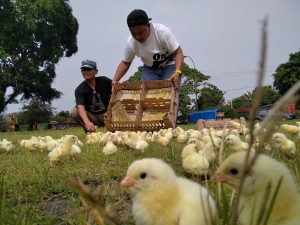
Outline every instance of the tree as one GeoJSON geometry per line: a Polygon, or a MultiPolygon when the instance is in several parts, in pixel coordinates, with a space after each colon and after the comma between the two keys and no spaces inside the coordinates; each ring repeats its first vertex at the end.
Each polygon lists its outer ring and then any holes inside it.
{"type": "Polygon", "coordinates": [[[242,97],[237,98],[233,99],[231,105],[232,103],[232,108],[237,109],[243,107],[244,107],[244,100],[243,102],[242,97]]]}
{"type": "Polygon", "coordinates": [[[141,80],[142,70],[143,72],[143,67],[141,66],[139,66],[137,71],[132,75],[134,76],[130,76],[128,80],[125,82],[132,82],[139,81],[141,80]]]}
{"type": "Polygon", "coordinates": [[[56,77],[55,68],[55,64],[63,57],[69,57],[78,51],[77,43],[78,23],[76,19],[72,14],[72,10],[67,0],[2,0],[0,4],[0,102],[0,112],[4,111],[7,105],[13,103],[18,103],[18,96],[23,100],[28,100],[33,98],[37,98],[50,103],[52,100],[60,97],[61,93],[50,86],[56,77]],[[12,91],[11,95],[7,93],[9,86],[12,91]]]}
{"type": "Polygon", "coordinates": [[[200,109],[207,109],[216,107],[220,107],[222,102],[224,102],[224,99],[223,92],[214,85],[210,84],[207,84],[205,87],[200,90],[200,96],[197,101],[198,107],[200,109]]]}
{"type": "Polygon", "coordinates": [[[300,80],[300,51],[290,55],[288,62],[284,63],[277,67],[277,68],[274,75],[273,73],[274,80],[274,84],[273,82],[274,87],[278,90],[279,94],[282,95],[286,93],[294,84],[300,80]]]}
{"type": "Polygon", "coordinates": [[[52,119],[53,120],[57,121],[59,123],[67,123],[68,119],[69,121],[71,116],[69,111],[61,111],[55,115],[52,119]]]}
{"type": "Polygon", "coordinates": [[[24,123],[28,123],[35,122],[40,123],[44,122],[48,122],[53,117],[53,113],[54,109],[51,106],[51,104],[44,102],[38,99],[34,98],[29,103],[24,105],[21,112],[24,123]]]}
{"type": "MultiPolygon", "coordinates": [[[[195,103],[198,101],[198,97],[200,93],[201,89],[201,85],[202,86],[206,84],[205,81],[206,81],[211,77],[207,75],[205,75],[196,69],[192,69],[186,64],[184,64],[182,70],[181,86],[181,90],[184,94],[189,95],[194,95],[195,97],[195,103]]],[[[195,104],[195,110],[198,111],[199,108],[197,104],[195,104]]]]}
{"type": "Polygon", "coordinates": [[[269,85],[270,86],[264,86],[262,87],[262,91],[261,106],[273,104],[280,98],[280,94],[269,85]]]}

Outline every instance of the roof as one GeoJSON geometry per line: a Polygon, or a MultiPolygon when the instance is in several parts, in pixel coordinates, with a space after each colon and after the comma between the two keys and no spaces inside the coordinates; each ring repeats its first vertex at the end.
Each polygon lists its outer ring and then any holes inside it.
{"type": "Polygon", "coordinates": [[[214,113],[220,111],[220,109],[211,109],[207,110],[203,110],[190,113],[191,114],[207,113],[214,113]]]}
{"type": "Polygon", "coordinates": [[[190,114],[190,122],[192,123],[196,123],[198,119],[208,120],[211,119],[216,119],[216,114],[221,110],[219,109],[211,109],[207,110],[204,110],[191,113],[190,114]]]}

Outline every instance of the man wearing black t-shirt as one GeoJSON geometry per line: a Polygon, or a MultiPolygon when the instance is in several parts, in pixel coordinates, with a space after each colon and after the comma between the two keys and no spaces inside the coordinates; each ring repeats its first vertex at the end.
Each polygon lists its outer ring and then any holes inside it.
{"type": "Polygon", "coordinates": [[[95,126],[104,126],[104,114],[106,113],[110,99],[112,87],[112,80],[104,76],[95,77],[98,72],[96,62],[89,60],[83,60],[81,67],[81,72],[84,80],[75,90],[76,107],[72,108],[71,115],[74,120],[82,126],[85,132],[92,132],[96,131],[95,126]]]}

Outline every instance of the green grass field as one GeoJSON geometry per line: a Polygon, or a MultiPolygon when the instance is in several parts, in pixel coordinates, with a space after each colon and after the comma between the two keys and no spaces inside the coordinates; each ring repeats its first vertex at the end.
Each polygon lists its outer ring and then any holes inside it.
{"type": "MultiPolygon", "coordinates": [[[[144,153],[122,147],[116,154],[105,156],[102,152],[103,144],[86,144],[86,136],[80,128],[69,129],[53,131],[49,130],[13,132],[0,133],[0,140],[5,138],[13,143],[15,147],[11,152],[0,151],[0,172],[1,176],[0,197],[0,225],[19,224],[37,224],[41,225],[54,224],[101,224],[101,219],[97,220],[94,209],[98,211],[100,215],[108,215],[113,218],[113,222],[108,222],[104,224],[134,224],[131,216],[130,201],[128,193],[119,184],[128,167],[134,160],[146,157],[154,157],[161,158],[171,164],[178,175],[185,176],[181,161],[181,151],[185,145],[172,140],[168,147],[163,147],[152,142],[144,153]],[[19,142],[23,139],[28,139],[32,136],[44,136],[49,135],[55,138],[59,138],[67,134],[74,134],[84,143],[81,154],[72,159],[65,159],[50,167],[47,152],[30,151],[20,146],[19,142]],[[73,180],[73,186],[69,179],[76,179],[82,182],[82,186],[73,180]]],[[[296,143],[298,147],[297,159],[289,159],[276,151],[271,153],[274,157],[287,163],[295,175],[299,184],[300,178],[299,172],[300,166],[300,158],[299,138],[291,137],[296,143]]],[[[226,217],[228,213],[228,203],[231,193],[228,188],[224,188],[225,201],[221,211],[222,218],[216,224],[226,224],[226,217]]],[[[216,184],[210,179],[207,183],[200,181],[203,185],[207,185],[211,192],[216,195],[216,184]]],[[[196,129],[195,125],[184,125],[184,129],[196,129]]],[[[97,131],[106,131],[104,128],[97,131]]],[[[213,167],[211,173],[215,172],[213,167]]]]}

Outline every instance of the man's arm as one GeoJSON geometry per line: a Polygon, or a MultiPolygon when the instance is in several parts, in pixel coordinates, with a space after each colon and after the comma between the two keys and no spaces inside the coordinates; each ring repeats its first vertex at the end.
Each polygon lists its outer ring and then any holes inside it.
{"type": "Polygon", "coordinates": [[[92,132],[96,131],[96,129],[94,125],[89,119],[86,112],[85,107],[82,105],[78,105],[77,108],[79,115],[83,121],[85,125],[87,131],[92,132]]]}
{"type": "Polygon", "coordinates": [[[116,83],[118,83],[120,79],[124,76],[130,67],[131,63],[132,62],[126,62],[122,60],[119,65],[117,69],[113,79],[112,82],[113,86],[116,83]]]}
{"type": "Polygon", "coordinates": [[[183,52],[180,46],[175,50],[176,51],[172,54],[174,55],[175,63],[176,68],[174,72],[169,79],[170,80],[172,81],[174,86],[175,86],[175,89],[179,89],[180,87],[180,79],[181,71],[183,63],[184,57],[183,52]]]}

